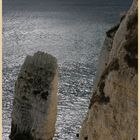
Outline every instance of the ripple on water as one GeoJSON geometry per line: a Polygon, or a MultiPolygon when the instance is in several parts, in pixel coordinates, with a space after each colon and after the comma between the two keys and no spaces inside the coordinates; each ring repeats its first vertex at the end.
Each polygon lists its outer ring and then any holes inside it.
{"type": "Polygon", "coordinates": [[[54,140],[76,140],[76,135],[79,131],[80,126],[86,114],[93,85],[93,81],[96,73],[96,68],[98,59],[98,55],[102,45],[104,37],[104,32],[110,25],[103,22],[99,25],[94,19],[90,13],[90,17],[81,15],[76,10],[75,14],[70,13],[66,13],[59,11],[59,13],[54,12],[40,12],[14,11],[4,15],[3,22],[3,89],[3,140],[9,140],[8,137],[10,132],[11,122],[11,115],[13,98],[14,90],[14,84],[22,64],[27,54],[33,55],[32,54],[39,50],[44,51],[50,53],[55,56],[58,60],[59,68],[59,81],[58,104],[58,114],[56,126],[56,132],[54,140]]]}

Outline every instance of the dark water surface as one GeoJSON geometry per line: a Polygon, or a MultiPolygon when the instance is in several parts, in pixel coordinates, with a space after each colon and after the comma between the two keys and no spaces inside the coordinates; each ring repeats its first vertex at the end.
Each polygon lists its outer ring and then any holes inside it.
{"type": "Polygon", "coordinates": [[[25,58],[29,53],[31,55],[39,50],[47,52],[53,55],[58,59],[59,69],[59,81],[58,104],[58,113],[56,127],[56,134],[54,140],[76,140],[76,135],[79,131],[79,129],[87,111],[96,71],[99,53],[101,49],[105,35],[105,31],[111,27],[119,18],[119,14],[127,9],[131,3],[129,0],[120,1],[106,0],[102,4],[99,0],[91,1],[77,0],[67,1],[61,0],[49,1],[45,0],[37,1],[38,0],[31,1],[23,0],[25,1],[17,0],[5,0],[3,3],[3,140],[8,140],[8,136],[10,132],[12,106],[14,90],[14,84],[21,66],[25,58]]]}

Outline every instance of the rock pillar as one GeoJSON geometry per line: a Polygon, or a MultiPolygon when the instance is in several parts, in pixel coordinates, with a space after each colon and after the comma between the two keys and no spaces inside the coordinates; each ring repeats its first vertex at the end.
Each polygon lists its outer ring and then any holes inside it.
{"type": "Polygon", "coordinates": [[[12,119],[12,124],[10,138],[12,140],[50,140],[53,138],[55,131],[55,125],[57,113],[57,80],[58,76],[57,65],[57,59],[49,54],[41,52],[37,52],[32,56],[27,56],[25,61],[21,68],[19,75],[15,84],[15,92],[13,104],[12,119]]]}

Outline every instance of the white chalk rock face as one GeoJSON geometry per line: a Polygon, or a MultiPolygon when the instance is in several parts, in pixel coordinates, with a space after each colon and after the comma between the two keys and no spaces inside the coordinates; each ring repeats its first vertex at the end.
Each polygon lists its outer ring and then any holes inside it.
{"type": "Polygon", "coordinates": [[[27,57],[24,63],[21,68],[18,78],[15,84],[15,92],[13,105],[12,118],[12,125],[10,137],[11,140],[49,140],[53,138],[55,131],[55,125],[57,113],[57,92],[58,86],[57,88],[58,77],[57,62],[56,58],[52,56],[49,54],[41,52],[37,52],[32,56],[27,56],[27,57]]]}
{"type": "Polygon", "coordinates": [[[99,72],[98,73],[93,93],[90,104],[88,113],[84,122],[83,122],[80,134],[80,140],[138,140],[138,102],[137,98],[138,94],[138,15],[138,11],[137,0],[134,0],[132,5],[126,15],[121,20],[119,26],[116,26],[107,32],[107,35],[100,60],[99,72]]]}

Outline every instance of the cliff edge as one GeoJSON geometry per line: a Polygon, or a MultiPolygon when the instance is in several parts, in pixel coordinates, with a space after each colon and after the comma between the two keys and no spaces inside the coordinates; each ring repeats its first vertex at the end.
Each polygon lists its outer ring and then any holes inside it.
{"type": "Polygon", "coordinates": [[[93,95],[90,102],[89,110],[85,119],[82,125],[80,136],[80,140],[137,140],[138,136],[137,129],[138,131],[138,98],[137,100],[138,92],[138,11],[137,0],[134,0],[131,7],[127,13],[121,18],[120,23],[113,27],[106,33],[106,37],[100,59],[99,64],[99,70],[96,79],[93,95]]]}

